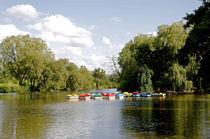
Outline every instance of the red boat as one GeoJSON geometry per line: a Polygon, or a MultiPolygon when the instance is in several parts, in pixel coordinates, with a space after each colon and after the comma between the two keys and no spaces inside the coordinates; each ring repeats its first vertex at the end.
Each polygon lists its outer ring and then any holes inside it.
{"type": "Polygon", "coordinates": [[[91,95],[89,94],[81,94],[80,96],[79,94],[79,99],[90,99],[91,97],[91,95]]]}
{"type": "Polygon", "coordinates": [[[101,93],[101,95],[102,95],[104,99],[115,99],[115,93],[101,93]]]}

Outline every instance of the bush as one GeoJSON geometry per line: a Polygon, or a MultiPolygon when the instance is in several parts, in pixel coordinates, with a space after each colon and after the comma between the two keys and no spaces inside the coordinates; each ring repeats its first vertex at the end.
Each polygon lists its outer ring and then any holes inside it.
{"type": "Polygon", "coordinates": [[[23,91],[22,87],[17,84],[9,83],[1,83],[0,86],[0,93],[13,93],[22,92],[23,91]]]}

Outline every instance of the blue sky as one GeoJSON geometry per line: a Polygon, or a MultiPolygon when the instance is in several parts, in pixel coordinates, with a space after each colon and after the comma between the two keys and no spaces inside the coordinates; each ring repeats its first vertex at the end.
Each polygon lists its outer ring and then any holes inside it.
{"type": "Polygon", "coordinates": [[[25,34],[29,33],[31,36],[40,37],[46,41],[49,47],[54,53],[57,59],[60,58],[69,58],[69,60],[75,63],[79,66],[84,65],[91,70],[100,66],[109,72],[111,68],[111,63],[110,58],[113,54],[117,55],[126,43],[136,35],[143,33],[156,32],[159,25],[168,24],[182,20],[186,13],[192,13],[194,9],[198,8],[201,4],[201,1],[195,0],[174,0],[176,1],[168,0],[1,0],[0,11],[0,41],[7,36],[12,35],[25,34]]]}

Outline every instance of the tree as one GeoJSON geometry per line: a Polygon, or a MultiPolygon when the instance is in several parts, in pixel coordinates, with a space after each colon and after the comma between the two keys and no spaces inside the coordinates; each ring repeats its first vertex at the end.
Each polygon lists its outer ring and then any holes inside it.
{"type": "Polygon", "coordinates": [[[152,92],[153,91],[153,87],[152,80],[153,72],[150,68],[149,70],[149,67],[145,65],[139,68],[138,78],[138,82],[140,86],[140,91],[152,92]]]}
{"type": "Polygon", "coordinates": [[[54,59],[54,57],[51,52],[47,47],[46,43],[42,40],[38,38],[31,37],[28,35],[24,35],[26,36],[14,36],[8,37],[1,42],[0,47],[1,59],[5,66],[13,77],[14,77],[19,81],[19,85],[24,85],[24,83],[27,79],[27,81],[30,85],[31,90],[33,91],[37,89],[38,81],[41,78],[44,66],[45,63],[54,59]]]}
{"type": "Polygon", "coordinates": [[[182,66],[183,65],[188,65],[189,62],[191,57],[195,58],[195,60],[194,60],[200,67],[197,74],[194,75],[193,78],[195,85],[200,92],[204,89],[206,92],[209,87],[210,89],[210,73],[209,75],[210,67],[210,17],[210,1],[208,0],[203,0],[202,4],[199,8],[194,11],[194,13],[188,14],[183,18],[187,21],[185,27],[185,28],[189,30],[189,36],[187,39],[186,44],[181,51],[180,56],[182,66]]]}
{"type": "Polygon", "coordinates": [[[79,82],[79,88],[87,90],[87,89],[91,89],[93,86],[93,82],[94,78],[93,77],[86,67],[85,66],[81,66],[78,72],[79,74],[79,80],[78,78],[79,82]]]}
{"type": "Polygon", "coordinates": [[[105,71],[104,70],[100,68],[96,68],[92,73],[92,75],[94,78],[96,84],[96,88],[99,89],[99,85],[101,80],[105,75],[105,71]]]}
{"type": "Polygon", "coordinates": [[[169,73],[167,73],[168,79],[172,86],[174,91],[179,91],[183,90],[187,91],[191,91],[192,85],[193,87],[192,81],[188,80],[187,79],[187,72],[185,68],[180,65],[176,63],[172,65],[169,69],[169,73]]]}
{"type": "Polygon", "coordinates": [[[138,67],[137,62],[134,56],[134,52],[132,51],[136,51],[135,46],[133,41],[131,41],[127,43],[120,53],[118,59],[118,63],[121,69],[121,72],[119,81],[119,87],[118,89],[125,91],[129,91],[138,89],[139,85],[138,87],[137,78],[137,71],[138,67]]]}
{"type": "Polygon", "coordinates": [[[183,22],[178,22],[171,25],[162,25],[158,27],[157,36],[142,34],[137,36],[132,40],[126,44],[126,45],[122,50],[119,56],[118,60],[121,70],[120,78],[119,89],[126,91],[134,91],[138,90],[147,91],[152,91],[153,87],[158,88],[172,88],[171,84],[168,83],[165,79],[165,75],[168,74],[168,71],[171,66],[179,61],[179,57],[178,57],[180,49],[184,46],[188,33],[183,26],[183,22]]]}

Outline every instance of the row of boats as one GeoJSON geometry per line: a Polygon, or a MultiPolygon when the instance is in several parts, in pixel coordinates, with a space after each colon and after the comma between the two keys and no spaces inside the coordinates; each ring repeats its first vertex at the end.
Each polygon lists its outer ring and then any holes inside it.
{"type": "Polygon", "coordinates": [[[71,99],[115,99],[115,98],[119,99],[123,99],[125,97],[163,97],[167,94],[163,93],[141,93],[135,92],[131,93],[127,92],[122,93],[117,92],[113,93],[103,93],[89,94],[91,93],[83,94],[68,94],[67,93],[66,98],[71,99]]]}

